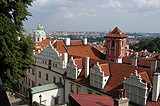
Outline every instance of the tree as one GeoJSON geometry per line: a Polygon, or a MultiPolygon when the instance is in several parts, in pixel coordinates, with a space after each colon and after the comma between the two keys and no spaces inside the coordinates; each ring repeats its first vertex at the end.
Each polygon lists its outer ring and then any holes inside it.
{"type": "Polygon", "coordinates": [[[13,89],[12,85],[16,83],[19,80],[26,76],[26,69],[27,69],[31,68],[34,62],[33,59],[33,53],[34,45],[31,39],[31,37],[25,38],[24,37],[22,34],[23,28],[23,21],[27,20],[27,16],[31,16],[31,15],[27,10],[28,6],[31,6],[32,0],[0,0],[0,76],[4,85],[4,86],[8,91],[12,91],[13,89]],[[20,37],[20,39],[17,38],[20,37]]]}

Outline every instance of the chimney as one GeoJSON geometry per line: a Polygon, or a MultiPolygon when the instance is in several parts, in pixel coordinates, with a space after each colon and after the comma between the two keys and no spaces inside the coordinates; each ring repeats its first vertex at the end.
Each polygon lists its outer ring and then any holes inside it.
{"type": "Polygon", "coordinates": [[[116,61],[116,63],[122,63],[122,59],[121,58],[117,58],[116,61]]]}
{"type": "Polygon", "coordinates": [[[63,53],[64,66],[66,68],[67,67],[68,59],[68,54],[67,53],[63,53]]]}
{"type": "Polygon", "coordinates": [[[70,38],[66,38],[65,42],[66,46],[70,46],[70,38]]]}
{"type": "Polygon", "coordinates": [[[129,100],[130,99],[126,98],[126,89],[119,89],[118,92],[119,96],[118,94],[118,99],[115,99],[114,102],[114,106],[129,106],[129,100]]]}
{"type": "Polygon", "coordinates": [[[83,41],[83,45],[87,45],[87,38],[84,38],[83,41]]]}
{"type": "Polygon", "coordinates": [[[150,68],[156,70],[157,68],[157,60],[156,59],[152,59],[151,61],[151,65],[150,68]]]}
{"type": "Polygon", "coordinates": [[[38,50],[38,54],[42,51],[38,50]]]}
{"type": "Polygon", "coordinates": [[[160,73],[156,72],[155,74],[154,72],[153,84],[152,97],[152,101],[157,102],[159,95],[159,90],[160,86],[159,88],[160,78],[160,73]]]}
{"type": "Polygon", "coordinates": [[[87,78],[89,74],[89,57],[85,57],[85,78],[87,78]]]}
{"type": "Polygon", "coordinates": [[[138,53],[136,52],[134,57],[132,57],[132,64],[133,66],[137,66],[137,61],[138,53]]]}

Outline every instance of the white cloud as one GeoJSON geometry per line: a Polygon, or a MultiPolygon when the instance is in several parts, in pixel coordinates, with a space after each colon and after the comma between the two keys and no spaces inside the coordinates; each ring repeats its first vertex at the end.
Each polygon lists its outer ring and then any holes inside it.
{"type": "Polygon", "coordinates": [[[70,19],[74,17],[74,14],[73,14],[69,12],[70,13],[66,13],[64,16],[65,18],[70,19]]]}
{"type": "Polygon", "coordinates": [[[67,7],[59,7],[59,9],[63,11],[67,10],[67,7]]]}
{"type": "Polygon", "coordinates": [[[107,4],[101,5],[101,8],[121,8],[122,6],[122,4],[118,1],[116,1],[108,0],[107,4]]]}
{"type": "Polygon", "coordinates": [[[160,8],[160,0],[134,0],[135,4],[136,3],[139,8],[146,7],[151,7],[156,8],[154,7],[159,8],[160,8]]]}

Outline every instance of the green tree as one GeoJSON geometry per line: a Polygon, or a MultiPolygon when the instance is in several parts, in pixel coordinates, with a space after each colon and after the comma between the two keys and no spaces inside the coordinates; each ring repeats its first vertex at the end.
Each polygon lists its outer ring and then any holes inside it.
{"type": "Polygon", "coordinates": [[[27,10],[29,5],[30,6],[31,6],[32,0],[0,0],[0,76],[4,85],[4,86],[8,91],[12,91],[13,89],[12,85],[13,85],[19,80],[26,76],[26,69],[27,69],[31,68],[34,62],[33,61],[33,53],[34,45],[30,37],[26,38],[25,39],[21,32],[23,31],[23,21],[27,20],[27,16],[31,16],[31,15],[27,10]],[[19,41],[18,38],[18,37],[20,37],[19,41]]]}

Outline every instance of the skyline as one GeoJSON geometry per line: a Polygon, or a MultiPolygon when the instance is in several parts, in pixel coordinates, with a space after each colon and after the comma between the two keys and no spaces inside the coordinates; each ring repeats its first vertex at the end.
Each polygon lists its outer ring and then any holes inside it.
{"type": "Polygon", "coordinates": [[[160,1],[158,0],[122,0],[124,1],[118,0],[85,0],[35,0],[29,8],[29,12],[31,12],[32,16],[27,18],[29,19],[24,23],[24,27],[27,31],[28,30],[36,29],[39,22],[40,21],[44,26],[44,30],[48,30],[52,31],[54,30],[61,31],[59,30],[66,31],[108,31],[113,29],[117,26],[119,27],[122,32],[141,32],[160,33],[159,28],[160,20],[159,22],[160,12],[160,1]]]}

